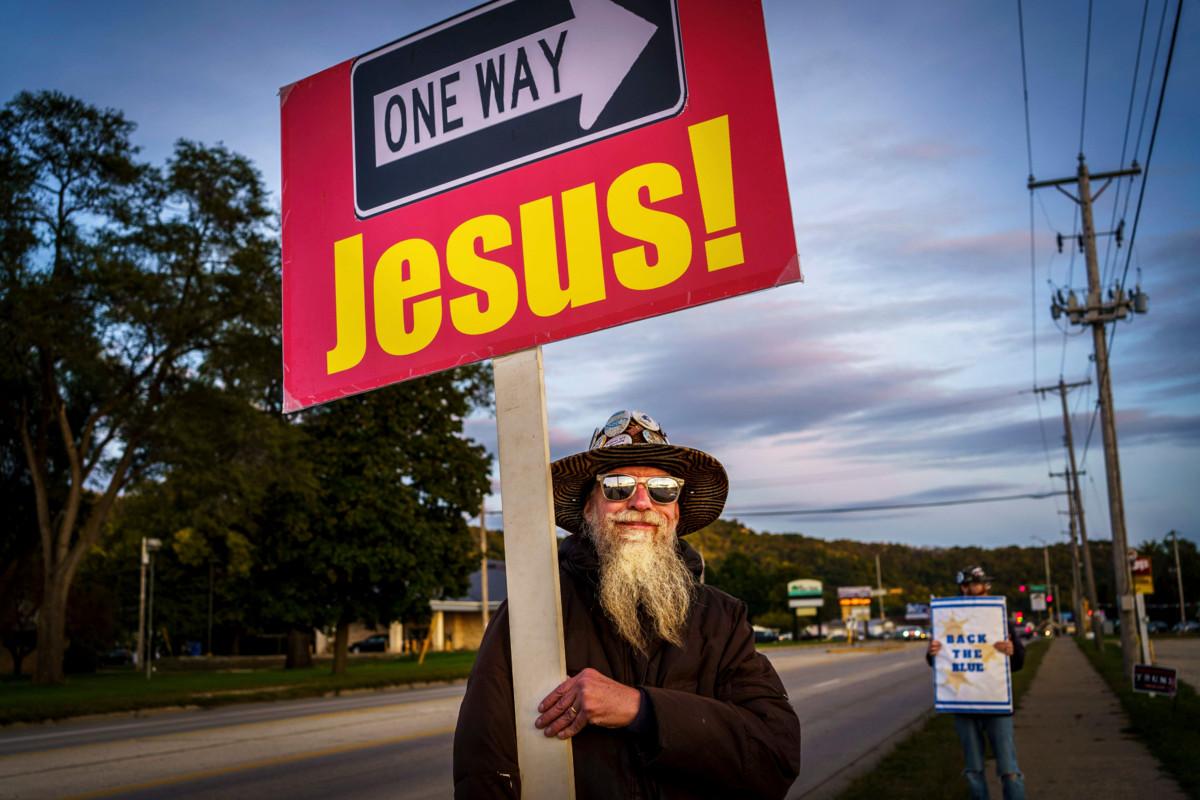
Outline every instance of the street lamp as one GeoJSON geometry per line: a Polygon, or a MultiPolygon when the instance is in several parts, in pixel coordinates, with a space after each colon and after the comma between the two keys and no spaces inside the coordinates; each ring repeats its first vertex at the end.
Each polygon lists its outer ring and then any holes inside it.
{"type": "Polygon", "coordinates": [[[147,680],[151,677],[153,626],[153,594],[154,572],[153,554],[163,546],[160,539],[143,537],[141,541],[140,574],[139,611],[137,658],[139,664],[144,664],[147,680]],[[150,587],[149,620],[146,620],[146,580],[147,564],[150,569],[150,587]]]}

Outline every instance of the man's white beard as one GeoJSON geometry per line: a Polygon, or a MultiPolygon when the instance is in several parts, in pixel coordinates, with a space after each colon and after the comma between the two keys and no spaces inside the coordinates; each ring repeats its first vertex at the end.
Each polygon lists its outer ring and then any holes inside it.
{"type": "Polygon", "coordinates": [[[695,589],[694,577],[676,549],[675,523],[656,511],[622,511],[606,516],[594,507],[585,510],[584,532],[595,545],[600,558],[600,577],[599,598],[601,605],[621,636],[644,654],[648,653],[655,636],[680,647],[683,643],[682,636],[695,589]],[[653,535],[639,539],[623,539],[616,529],[617,521],[651,523],[659,526],[653,535]],[[650,631],[643,628],[639,608],[650,624],[650,631]]]}

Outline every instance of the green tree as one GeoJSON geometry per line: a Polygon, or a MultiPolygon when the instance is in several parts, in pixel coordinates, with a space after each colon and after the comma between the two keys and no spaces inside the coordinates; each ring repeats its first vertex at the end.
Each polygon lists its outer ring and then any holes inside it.
{"type": "Polygon", "coordinates": [[[465,591],[476,542],[465,518],[476,511],[487,488],[491,460],[484,448],[462,436],[462,421],[472,408],[485,402],[491,385],[486,370],[477,366],[438,374],[337,401],[305,413],[300,424],[306,438],[305,454],[319,490],[306,501],[292,493],[276,498],[272,510],[278,524],[262,523],[267,537],[258,547],[262,560],[254,581],[262,588],[271,613],[295,626],[318,624],[335,628],[334,673],[344,673],[350,623],[380,624],[399,619],[422,621],[429,618],[429,599],[465,591]]]}
{"type": "Polygon", "coordinates": [[[13,177],[0,184],[0,248],[4,269],[0,297],[6,311],[0,340],[8,404],[17,411],[19,438],[34,499],[42,570],[41,606],[38,616],[38,683],[62,682],[67,598],[81,564],[103,535],[113,505],[124,486],[155,473],[173,420],[207,396],[237,394],[260,402],[274,391],[243,359],[267,350],[277,322],[278,253],[259,175],[247,160],[225,149],[181,140],[162,170],[138,162],[130,137],[134,126],[115,110],[102,110],[56,92],[19,93],[0,113],[0,157],[13,177]]]}

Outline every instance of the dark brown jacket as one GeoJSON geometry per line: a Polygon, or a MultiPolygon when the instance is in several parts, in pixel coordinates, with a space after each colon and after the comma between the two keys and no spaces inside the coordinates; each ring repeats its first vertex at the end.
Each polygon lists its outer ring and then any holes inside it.
{"type": "MultiPolygon", "coordinates": [[[[718,590],[699,584],[682,649],[663,642],[646,658],[619,637],[597,602],[598,560],[593,546],[580,536],[570,536],[560,544],[559,557],[567,672],[571,677],[589,666],[622,683],[641,689],[650,706],[637,722],[638,733],[587,726],[572,739],[576,798],[783,798],[799,771],[801,726],[771,663],[756,651],[744,603],[718,590]]],[[[487,630],[461,706],[454,743],[455,798],[510,798],[519,796],[507,610],[503,605],[487,630]]],[[[703,564],[698,554],[682,540],[679,549],[697,577],[703,564]]]]}

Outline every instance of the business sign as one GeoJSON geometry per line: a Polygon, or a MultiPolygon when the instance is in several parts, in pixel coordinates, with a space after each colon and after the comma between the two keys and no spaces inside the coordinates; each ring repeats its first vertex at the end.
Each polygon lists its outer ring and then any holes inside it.
{"type": "Polygon", "coordinates": [[[1150,557],[1138,556],[1130,560],[1133,579],[1134,594],[1152,595],[1154,591],[1152,565],[1150,557]]]}
{"type": "Polygon", "coordinates": [[[872,596],[872,587],[868,586],[852,586],[848,587],[839,587],[837,591],[839,599],[852,599],[865,598],[869,600],[872,596]]]}
{"type": "Polygon", "coordinates": [[[284,408],[291,411],[451,367],[798,280],[800,276],[760,3],[699,0],[498,0],[282,88],[284,408]]]}
{"type": "Polygon", "coordinates": [[[930,606],[932,637],[943,644],[933,662],[935,711],[958,713],[1011,713],[1013,709],[1011,675],[1008,657],[994,648],[995,644],[1007,638],[1006,598],[998,596],[932,598],[930,606]]]}
{"type": "Polygon", "coordinates": [[[1160,694],[1175,695],[1177,687],[1177,674],[1175,669],[1158,666],[1142,664],[1135,664],[1133,676],[1133,691],[1160,694]]]}
{"type": "Polygon", "coordinates": [[[823,607],[824,602],[822,597],[818,597],[812,598],[789,598],[789,608],[816,608],[823,607]]]}
{"type": "Polygon", "coordinates": [[[930,619],[930,608],[929,604],[908,603],[906,606],[905,620],[910,621],[924,621],[930,619]]]}
{"type": "Polygon", "coordinates": [[[787,586],[789,598],[802,598],[823,597],[823,584],[820,580],[806,579],[798,579],[789,582],[787,586]]]}
{"type": "Polygon", "coordinates": [[[1042,592],[1033,592],[1029,595],[1030,599],[1030,607],[1032,611],[1045,611],[1047,608],[1046,593],[1042,592]]]}
{"type": "Polygon", "coordinates": [[[795,609],[795,617],[815,617],[818,613],[816,607],[799,607],[795,609]]]}

